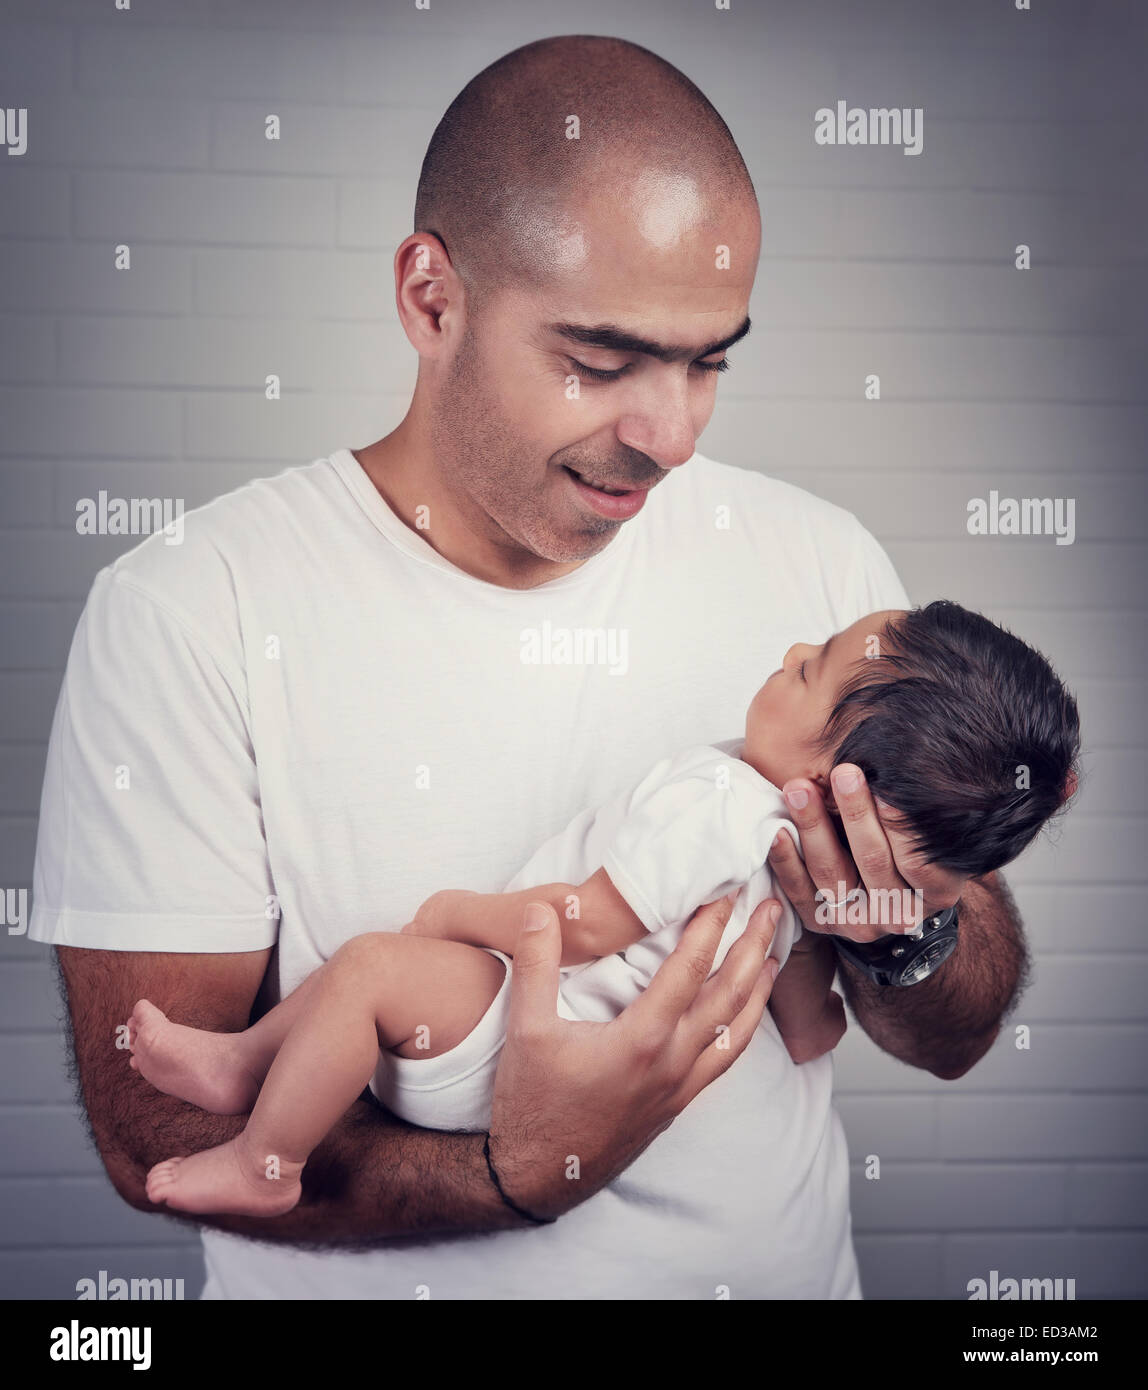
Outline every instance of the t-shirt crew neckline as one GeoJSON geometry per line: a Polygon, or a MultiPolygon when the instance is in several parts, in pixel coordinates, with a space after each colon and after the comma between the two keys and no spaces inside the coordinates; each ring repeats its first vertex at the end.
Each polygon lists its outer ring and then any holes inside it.
{"type": "Polygon", "coordinates": [[[328,458],[372,523],[391,544],[413,559],[493,597],[504,597],[506,601],[520,603],[535,595],[577,589],[595,579],[602,570],[615,563],[621,563],[623,555],[629,550],[635,525],[641,522],[653,499],[651,494],[642,513],[623,524],[620,534],[614,537],[606,547],[568,574],[527,589],[516,589],[496,584],[473,575],[446,559],[426,541],[419,538],[393,511],[349,448],[344,447],[335,450],[328,458]]]}

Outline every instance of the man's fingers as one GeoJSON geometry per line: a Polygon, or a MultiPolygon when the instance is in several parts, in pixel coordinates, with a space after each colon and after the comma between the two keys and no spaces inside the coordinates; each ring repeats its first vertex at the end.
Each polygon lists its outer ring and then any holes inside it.
{"type": "Polygon", "coordinates": [[[514,957],[507,1029],[508,1036],[522,1037],[543,1031],[556,1020],[562,942],[557,913],[551,905],[540,902],[529,902],[526,906],[514,957]]]}
{"type": "Polygon", "coordinates": [[[959,900],[965,888],[967,877],[938,865],[924,863],[922,852],[914,847],[911,837],[898,823],[900,819],[892,809],[877,799],[876,804],[898,869],[903,878],[923,895],[925,915],[947,908],[959,900]]]}
{"type": "Polygon", "coordinates": [[[852,856],[864,886],[868,889],[903,891],[908,886],[898,871],[890,841],[861,768],[851,764],[842,764],[830,771],[835,800],[840,813],[852,856]]]}
{"type": "MultiPolygon", "coordinates": [[[[778,832],[767,858],[768,863],[780,888],[792,905],[806,927],[813,923],[816,905],[814,896],[816,889],[794,842],[788,831],[783,830],[778,832]]],[[[830,927],[817,924],[812,930],[829,931],[830,927]]]]}
{"type": "Polygon", "coordinates": [[[658,1029],[663,1037],[676,1027],[679,1020],[696,998],[711,971],[717,948],[732,914],[735,894],[699,908],[685,928],[675,949],[659,967],[647,988],[625,1012],[641,1036],[656,1036],[649,1030],[658,1029]]]}
{"type": "Polygon", "coordinates": [[[815,885],[822,888],[833,886],[841,879],[848,879],[850,887],[854,886],[855,876],[847,854],[839,840],[817,784],[805,779],[795,779],[785,783],[784,794],[790,816],[798,829],[807,870],[815,885]]]}
{"type": "Polygon", "coordinates": [[[790,833],[784,829],[779,831],[768,856],[768,863],[782,892],[792,905],[806,930],[813,933],[830,934],[837,933],[848,920],[849,905],[857,890],[845,885],[856,881],[856,874],[851,869],[848,880],[837,882],[831,889],[819,888],[812,878],[790,833]],[[840,900],[841,907],[831,906],[840,900]]]}
{"type": "Polygon", "coordinates": [[[681,1093],[683,1106],[689,1103],[708,1085],[728,1069],[747,1047],[761,1021],[773,986],[774,976],[770,970],[763,969],[758,972],[758,979],[745,1006],[699,1055],[684,1082],[681,1093]]]}
{"type": "Polygon", "coordinates": [[[786,801],[801,836],[803,864],[786,832],[779,832],[777,849],[772,849],[768,860],[782,890],[792,902],[807,930],[842,935],[858,941],[873,940],[890,932],[913,931],[927,913],[900,871],[896,848],[860,768],[843,763],[831,771],[833,793],[848,847],[842,845],[817,785],[799,778],[785,784],[786,801]]]}
{"type": "Polygon", "coordinates": [[[766,960],[780,917],[780,907],[774,900],[766,900],[755,909],[743,933],[731,948],[718,971],[708,980],[683,1020],[681,1048],[693,1052],[693,1058],[687,1057],[686,1065],[731,1029],[735,1019],[743,1014],[759,985],[762,974],[771,982],[766,960]]]}
{"type": "MultiPolygon", "coordinates": [[[[817,904],[815,896],[818,890],[828,896],[827,901],[837,901],[859,885],[857,868],[851,861],[849,853],[842,845],[818,787],[804,778],[785,783],[784,792],[789,812],[800,834],[807,883],[801,894],[813,904],[808,918],[801,910],[802,921],[808,925],[817,904]]],[[[837,919],[831,911],[822,914],[824,927],[830,930],[837,919]]],[[[789,897],[788,889],[783,882],[782,887],[789,897]]],[[[796,877],[796,869],[791,867],[791,873],[796,877]]]]}

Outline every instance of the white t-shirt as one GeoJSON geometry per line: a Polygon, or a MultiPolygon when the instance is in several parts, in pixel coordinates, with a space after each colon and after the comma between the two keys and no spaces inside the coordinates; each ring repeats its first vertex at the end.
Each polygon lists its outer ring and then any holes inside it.
{"type": "MultiPolygon", "coordinates": [[[[278,942],[278,986],[286,994],[351,935],[404,925],[431,891],[451,886],[498,892],[547,837],[640,778],[668,750],[725,739],[744,724],[748,702],[794,641],[817,642],[871,611],[910,606],[886,554],[850,513],[787,484],[696,456],[653,490],[642,512],[578,570],[530,590],[510,590],[466,575],[394,516],[348,449],[249,485],[185,516],[182,545],[158,533],[98,575],[75,635],[51,737],[42,803],[30,935],[39,941],[116,950],[249,952],[278,942]]],[[[780,1068],[776,1033],[759,1028],[748,1048],[615,1182],[548,1227],[399,1242],[368,1253],[300,1252],[206,1231],[207,1298],[411,1298],[422,1284],[436,1297],[708,1298],[723,1284],[734,1297],[859,1297],[850,1233],[846,1142],[831,1100],[832,1058],[780,1068]]]]}

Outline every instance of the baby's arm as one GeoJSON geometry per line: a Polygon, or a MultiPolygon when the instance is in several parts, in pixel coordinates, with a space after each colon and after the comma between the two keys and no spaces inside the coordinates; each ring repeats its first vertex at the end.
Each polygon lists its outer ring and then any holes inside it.
{"type": "Polygon", "coordinates": [[[418,910],[414,920],[402,929],[405,933],[443,938],[488,947],[513,955],[526,902],[544,901],[556,908],[563,939],[562,966],[576,965],[622,950],[647,934],[646,930],[602,867],[579,886],[558,882],[502,894],[484,894],[462,890],[444,890],[431,895],[418,910]]]}
{"type": "Polygon", "coordinates": [[[844,1035],[847,1025],[842,997],[831,989],[836,971],[836,953],[827,937],[805,932],[793,948],[771,991],[769,1009],[793,1061],[798,1064],[813,1060],[832,1050],[844,1035]]]}

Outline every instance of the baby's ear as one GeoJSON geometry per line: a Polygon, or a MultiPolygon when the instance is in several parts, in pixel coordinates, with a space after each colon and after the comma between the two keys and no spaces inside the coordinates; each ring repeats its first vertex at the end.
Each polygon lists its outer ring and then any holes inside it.
{"type": "Polygon", "coordinates": [[[827,775],[819,773],[814,775],[809,779],[816,785],[823,798],[828,812],[833,816],[839,816],[840,813],[836,805],[831,782],[827,775]]]}

